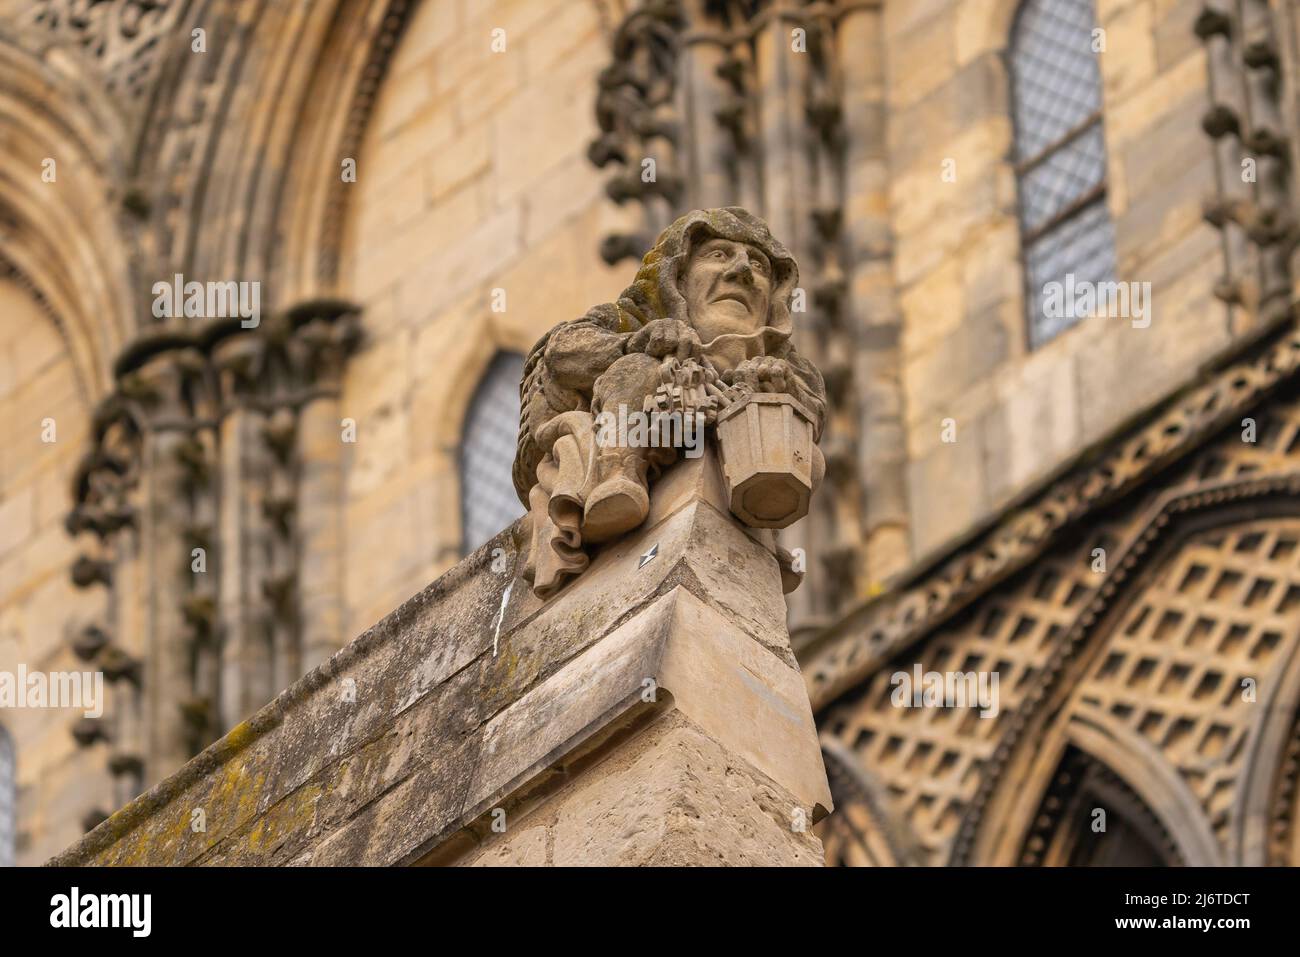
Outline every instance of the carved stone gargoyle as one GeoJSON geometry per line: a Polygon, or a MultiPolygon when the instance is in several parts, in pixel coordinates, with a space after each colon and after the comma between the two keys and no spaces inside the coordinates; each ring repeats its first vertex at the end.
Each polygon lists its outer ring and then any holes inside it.
{"type": "Polygon", "coordinates": [[[798,283],[797,263],[761,220],[739,207],[692,211],[668,226],[644,258],[635,279],[615,303],[598,304],[580,319],[561,323],[540,339],[527,356],[521,390],[521,420],[513,476],[516,491],[531,515],[532,541],[525,574],[537,596],[547,599],[588,566],[587,547],[616,539],[641,523],[649,512],[649,482],[704,436],[701,427],[715,433],[733,514],[750,527],[783,528],[807,513],[810,497],[825,471],[818,445],[826,417],[826,394],[822,375],[792,346],[791,296],[798,283]],[[630,418],[645,427],[632,433],[622,427],[630,418]]]}

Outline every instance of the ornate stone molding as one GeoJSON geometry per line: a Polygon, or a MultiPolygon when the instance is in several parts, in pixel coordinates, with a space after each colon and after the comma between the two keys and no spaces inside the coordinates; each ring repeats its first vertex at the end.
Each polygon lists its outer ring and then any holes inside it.
{"type": "Polygon", "coordinates": [[[33,0],[19,22],[48,32],[55,38],[73,43],[91,58],[103,75],[105,87],[111,92],[135,99],[145,96],[150,80],[158,68],[161,47],[183,16],[190,0],[121,0],[117,2],[102,0],[33,0]]]}
{"type": "Polygon", "coordinates": [[[220,0],[39,0],[15,10],[0,26],[0,105],[8,118],[9,145],[0,161],[0,258],[58,324],[68,341],[89,406],[114,388],[110,368],[141,330],[166,326],[150,313],[147,291],[155,281],[179,273],[200,281],[261,281],[266,311],[334,291],[340,226],[349,190],[340,175],[340,160],[355,152],[412,3],[408,0],[328,0],[309,4],[220,0]],[[57,159],[60,185],[34,206],[29,185],[45,157],[57,159]],[[83,47],[86,55],[44,56],[52,45],[83,47]],[[206,50],[192,50],[191,28],[206,30],[206,50]],[[249,98],[237,94],[241,88],[272,90],[270,96],[249,98]]]}
{"type": "MultiPolygon", "coordinates": [[[[419,0],[388,0],[388,6],[380,22],[380,29],[375,35],[352,97],[337,148],[336,165],[345,157],[356,157],[371,112],[389,63],[407,22],[411,11],[419,0]]],[[[337,272],[342,239],[343,215],[347,203],[346,186],[338,175],[334,175],[332,187],[325,204],[318,263],[318,278],[331,279],[337,272]]]]}
{"type": "Polygon", "coordinates": [[[1296,846],[1296,830],[1297,805],[1300,801],[1300,711],[1298,711],[1287,736],[1284,754],[1271,790],[1268,819],[1266,864],[1270,866],[1286,866],[1294,863],[1292,848],[1296,846]]]}
{"type": "Polygon", "coordinates": [[[1006,772],[1016,752],[1033,746],[1037,736],[1027,734],[1029,728],[1042,725],[1052,703],[1062,704],[1061,694],[1074,687],[1079,675],[1070,673],[1075,662],[1086,659],[1109,609],[1141,573],[1151,567],[1162,547],[1184,533],[1182,523],[1200,513],[1210,513],[1218,521],[1225,521],[1225,512],[1246,504],[1292,513],[1297,510],[1291,504],[1300,493],[1300,472],[1254,478],[1238,478],[1165,495],[1108,572],[1093,596],[1079,611],[1071,628],[1060,638],[1037,680],[1013,715],[981,772],[980,784],[965,813],[954,844],[951,864],[969,864],[978,831],[985,822],[987,807],[997,786],[1006,780],[1006,772]]]}
{"type": "Polygon", "coordinates": [[[158,744],[157,730],[134,726],[122,714],[108,715],[99,734],[78,736],[84,746],[107,739],[115,775],[133,776],[137,793],[146,773],[154,777],[200,750],[240,716],[223,713],[223,687],[235,681],[255,705],[299,675],[298,567],[299,487],[297,425],[301,409],[337,392],[343,363],[359,338],[355,308],[340,301],[316,301],[265,319],[256,329],[243,329],[237,319],[169,326],[137,339],[115,365],[117,388],[96,410],[90,448],[76,472],[68,531],[92,536],[72,572],[78,585],[129,589],[110,603],[110,615],[126,615],[142,601],[154,609],[148,626],[157,630],[146,648],[123,649],[112,636],[126,634],[141,642],[144,622],[128,619],[98,622],[72,636],[76,652],[148,699],[161,698],[160,710],[178,730],[171,744],[158,744]],[[284,674],[253,675],[222,665],[226,641],[238,630],[219,584],[269,554],[259,597],[238,592],[241,610],[250,602],[264,603],[266,638],[280,651],[274,661],[284,674]],[[240,470],[261,461],[260,510],[229,512],[251,479],[240,470]],[[256,428],[227,429],[230,418],[252,415],[256,428]],[[235,451],[223,448],[226,442],[242,443],[235,451]],[[196,560],[204,573],[191,573],[196,560]]]}
{"type": "Polygon", "coordinates": [[[1230,306],[1245,310],[1245,327],[1266,326],[1286,314],[1293,297],[1294,262],[1300,230],[1293,212],[1296,200],[1292,169],[1298,157],[1295,110],[1288,108],[1287,81],[1297,71],[1292,49],[1276,38],[1292,35],[1294,13],[1283,5],[1271,9],[1266,0],[1207,0],[1195,22],[1195,33],[1206,47],[1210,98],[1201,126],[1212,142],[1216,160],[1216,195],[1205,202],[1204,219],[1221,232],[1225,272],[1216,285],[1216,295],[1230,306]]]}
{"type": "Polygon", "coordinates": [[[1170,866],[1185,864],[1176,844],[1160,819],[1120,775],[1085,752],[1072,748],[1067,753],[1057,771],[1028,832],[1017,866],[1063,866],[1068,864],[1068,829],[1079,824],[1080,813],[1091,810],[1081,802],[1091,794],[1123,809],[1126,820],[1135,823],[1170,866]]]}
{"type": "Polygon", "coordinates": [[[1054,528],[1033,560],[1000,578],[1001,588],[976,580],[961,608],[918,620],[915,638],[893,648],[851,692],[822,709],[821,728],[890,789],[906,827],[924,847],[924,860],[932,864],[1012,864],[1025,852],[1026,824],[1034,819],[1066,745],[1072,742],[1121,774],[1156,811],[1189,863],[1250,862],[1263,854],[1266,808],[1277,808],[1273,782],[1285,777],[1283,750],[1300,687],[1293,632],[1285,625],[1300,594],[1290,559],[1300,532],[1294,500],[1300,485],[1300,406],[1294,386],[1249,409],[1253,427],[1248,438],[1232,420],[1194,455],[1169,456],[1079,520],[1054,528]],[[997,712],[988,723],[960,709],[891,709],[891,672],[910,660],[932,669],[997,671],[1003,683],[997,712]],[[1259,704],[1243,703],[1239,676],[1257,678],[1259,704]],[[1081,720],[1097,733],[1082,739],[1081,720]]]}

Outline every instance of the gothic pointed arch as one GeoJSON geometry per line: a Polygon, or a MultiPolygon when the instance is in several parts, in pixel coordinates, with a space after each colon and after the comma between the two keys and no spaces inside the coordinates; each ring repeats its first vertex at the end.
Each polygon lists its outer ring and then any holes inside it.
{"type": "Polygon", "coordinates": [[[347,211],[351,200],[350,187],[364,171],[359,167],[362,138],[392,55],[419,0],[368,0],[362,3],[343,3],[329,25],[310,71],[303,70],[301,98],[295,115],[286,119],[294,134],[281,144],[286,154],[284,181],[269,225],[278,225],[283,243],[267,253],[270,267],[288,302],[319,294],[348,294],[340,288],[339,266],[347,211]]]}
{"type": "Polygon", "coordinates": [[[0,115],[5,119],[6,143],[0,154],[0,271],[26,287],[66,341],[84,397],[91,405],[108,391],[113,360],[130,337],[142,299],[137,282],[133,240],[123,203],[129,151],[123,114],[93,78],[79,71],[77,61],[56,52],[47,54],[33,36],[0,27],[0,115]]]}
{"type": "Polygon", "coordinates": [[[67,638],[93,658],[113,658],[113,679],[165,717],[166,734],[147,742],[111,713],[77,741],[114,740],[109,768],[130,797],[339,647],[347,633],[335,604],[340,588],[338,393],[342,367],[356,343],[353,305],[321,294],[333,288],[330,250],[346,188],[337,165],[357,142],[409,5],[405,0],[297,4],[192,0],[86,5],[40,0],[4,25],[0,43],[0,107],[9,137],[0,164],[0,273],[21,282],[65,335],[91,414],[91,444],[73,481],[74,505],[67,526],[84,550],[71,569],[74,585],[114,593],[160,554],[214,555],[209,571],[189,570],[151,591],[152,613],[146,623],[109,614],[67,638]],[[260,284],[260,322],[245,326],[228,313],[198,317],[159,316],[153,310],[154,284],[180,274],[182,281],[260,284]],[[267,492],[254,507],[222,492],[252,481],[267,492]],[[218,613],[217,579],[230,602],[218,613]],[[41,179],[46,158],[54,161],[49,182],[41,179]],[[258,569],[248,580],[234,574],[239,567],[258,569]]]}
{"type": "Polygon", "coordinates": [[[822,735],[823,758],[835,807],[834,812],[818,824],[818,834],[823,843],[827,864],[842,866],[916,866],[922,861],[910,832],[899,821],[889,805],[889,798],[873,775],[854,760],[852,754],[834,736],[822,735]]]}
{"type": "Polygon", "coordinates": [[[415,0],[336,0],[307,4],[259,3],[239,9],[224,0],[178,2],[167,5],[168,17],[158,20],[147,73],[143,74],[131,104],[131,128],[134,134],[131,175],[152,271],[163,277],[178,272],[201,280],[258,280],[266,285],[264,305],[279,310],[337,293],[334,283],[341,215],[349,193],[340,161],[354,156],[390,56],[415,0]]]}
{"type": "MultiPolygon", "coordinates": [[[[1267,817],[1267,843],[1264,859],[1269,866],[1296,866],[1300,861],[1300,791],[1300,709],[1292,718],[1281,757],[1268,793],[1267,817]]],[[[1251,855],[1247,860],[1255,859],[1251,855]]]]}
{"type": "Polygon", "coordinates": [[[257,3],[239,9],[227,0],[170,0],[133,11],[130,4],[101,4],[90,17],[61,0],[41,0],[25,15],[6,22],[0,35],[0,109],[12,138],[0,162],[0,261],[34,287],[62,327],[96,401],[111,384],[111,366],[138,331],[158,322],[150,310],[152,283],[179,273],[200,281],[258,280],[266,285],[263,304],[269,312],[334,294],[341,225],[349,191],[340,163],[355,154],[387,64],[415,0],[367,0],[303,4],[257,3]],[[45,159],[58,163],[58,183],[41,182],[45,159]]]}
{"type": "MultiPolygon", "coordinates": [[[[1149,781],[1173,775],[1195,796],[1195,811],[1184,801],[1165,800],[1166,819],[1195,864],[1231,861],[1242,793],[1249,779],[1248,744],[1270,711],[1256,706],[1258,690],[1279,688],[1300,640],[1300,623],[1291,610],[1300,602],[1300,577],[1290,562],[1300,540],[1300,521],[1289,495],[1300,479],[1291,475],[1270,478],[1247,477],[1211,484],[1191,493],[1167,493],[1149,514],[1092,600],[1081,608],[1046,669],[1051,678],[1015,718],[983,776],[980,792],[965,814],[962,827],[974,858],[990,853],[989,843],[1012,800],[1003,783],[1023,777],[1056,715],[1092,715],[1091,726],[1113,728],[1093,741],[1143,741],[1126,749],[1129,780],[1149,781]],[[1200,831],[1203,824],[1214,837],[1208,842],[1200,831]]],[[[1183,793],[1169,785],[1165,794],[1183,793]]]]}
{"type": "Polygon", "coordinates": [[[1113,741],[1144,741],[1126,752],[1148,756],[1140,772],[1126,772],[1118,759],[1083,749],[1128,780],[1174,780],[1156,796],[1134,788],[1173,836],[1183,860],[1286,862],[1294,855],[1300,757],[1294,673],[1300,627],[1300,515],[1293,502],[1300,485],[1300,402],[1289,376],[1298,347],[1290,334],[1229,366],[1044,492],[1041,498],[922,573],[896,594],[864,605],[804,665],[811,693],[821,704],[820,724],[889,790],[900,821],[914,835],[926,864],[1014,863],[1024,844],[1018,823],[1033,818],[1067,747],[1078,747],[1076,717],[1103,714],[1113,741]],[[892,707],[890,674],[920,666],[927,671],[995,671],[1001,678],[997,713],[983,718],[972,709],[892,707]],[[854,688],[842,682],[854,672],[865,675],[854,688]]]}
{"type": "Polygon", "coordinates": [[[1178,866],[1184,863],[1162,822],[1125,779],[1086,752],[1070,748],[1056,769],[1017,863],[1022,866],[1178,866]]]}
{"type": "Polygon", "coordinates": [[[971,862],[1004,865],[1039,866],[1104,865],[1221,866],[1225,858],[1191,789],[1157,747],[1115,716],[1084,705],[1067,714],[1043,737],[1025,774],[1006,795],[1012,798],[991,811],[981,829],[995,838],[977,848],[971,862]]]}
{"type": "Polygon", "coordinates": [[[1258,688],[1258,706],[1262,712],[1260,720],[1253,725],[1244,744],[1242,779],[1231,814],[1232,829],[1228,837],[1234,863],[1244,866],[1294,865],[1300,861],[1300,856],[1291,845],[1295,837],[1297,782],[1300,777],[1300,651],[1292,647],[1289,661],[1283,665],[1280,679],[1258,688]]]}

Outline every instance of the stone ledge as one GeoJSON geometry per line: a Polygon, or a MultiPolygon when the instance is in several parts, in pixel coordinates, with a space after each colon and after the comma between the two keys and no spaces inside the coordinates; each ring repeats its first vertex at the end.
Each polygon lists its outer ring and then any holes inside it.
{"type": "Polygon", "coordinates": [[[760,782],[790,814],[796,806],[811,824],[832,807],[811,714],[784,627],[779,568],[769,548],[708,501],[708,470],[717,467],[708,456],[678,465],[655,490],[658,521],[601,550],[591,568],[546,604],[535,601],[523,580],[510,574],[528,537],[525,519],[503,532],[162,783],[109,818],[51,864],[392,864],[457,862],[495,841],[491,813],[499,809],[515,821],[551,801],[559,789],[591,778],[625,747],[640,747],[670,713],[712,742],[704,751],[727,760],[704,764],[760,782]],[[659,552],[648,563],[639,560],[654,544],[659,552]],[[193,829],[196,810],[205,817],[203,830],[193,829]]]}

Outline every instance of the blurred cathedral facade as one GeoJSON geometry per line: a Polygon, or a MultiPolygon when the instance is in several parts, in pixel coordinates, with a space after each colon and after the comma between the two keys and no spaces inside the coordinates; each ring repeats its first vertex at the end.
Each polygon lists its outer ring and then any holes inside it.
{"type": "Polygon", "coordinates": [[[1300,864],[1300,423],[1296,172],[1300,154],[1300,1],[1240,0],[0,0],[0,671],[102,672],[108,689],[100,717],[66,709],[0,708],[0,863],[39,864],[178,767],[522,513],[511,484],[522,355],[547,328],[617,296],[659,230],[688,208],[741,204],[764,218],[797,256],[808,309],[796,316],[796,341],[824,373],[833,411],[823,441],[828,476],[811,515],[782,539],[807,557],[805,584],[789,597],[789,623],[818,722],[837,810],[820,825],[829,863],[856,865],[1300,864]],[[157,315],[153,285],[174,280],[259,283],[261,319],[157,315]],[[898,706],[897,674],[997,674],[997,709],[898,706]],[[1049,289],[1122,289],[1122,311],[1061,307],[1049,289]]]}

